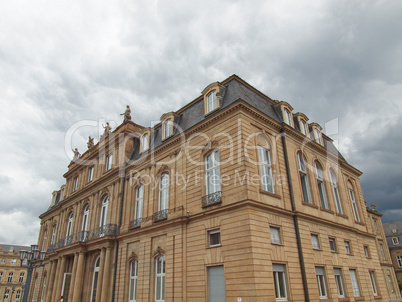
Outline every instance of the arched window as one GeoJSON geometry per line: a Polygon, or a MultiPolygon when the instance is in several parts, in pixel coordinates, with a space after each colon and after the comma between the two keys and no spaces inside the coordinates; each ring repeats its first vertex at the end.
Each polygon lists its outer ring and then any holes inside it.
{"type": "Polygon", "coordinates": [[[87,205],[84,210],[82,223],[81,234],[81,241],[85,241],[86,240],[87,232],[88,221],[90,208],[89,205],[87,205]]]}
{"type": "Polygon", "coordinates": [[[51,243],[53,245],[55,243],[56,237],[57,226],[55,226],[57,225],[53,226],[52,234],[51,243]]]}
{"type": "Polygon", "coordinates": [[[206,193],[207,195],[222,191],[221,190],[220,171],[219,150],[214,150],[206,156],[205,160],[206,170],[206,193]]]}
{"type": "Polygon", "coordinates": [[[333,194],[334,199],[335,201],[336,209],[337,213],[342,214],[344,214],[343,213],[339,192],[337,185],[338,181],[337,182],[337,177],[333,169],[331,168],[329,172],[330,172],[330,178],[333,194]]]}
{"type": "Polygon", "coordinates": [[[99,273],[100,261],[100,257],[98,257],[95,262],[93,278],[92,291],[91,297],[91,301],[94,302],[96,301],[97,290],[97,286],[99,273]]]}
{"type": "Polygon", "coordinates": [[[46,287],[46,283],[47,275],[44,275],[43,284],[42,288],[41,297],[40,301],[43,302],[44,300],[44,295],[46,287]]]}
{"type": "Polygon", "coordinates": [[[164,302],[165,300],[165,256],[161,256],[155,259],[155,302],[164,302]]]}
{"type": "Polygon", "coordinates": [[[311,203],[312,203],[308,176],[306,167],[306,163],[304,155],[300,152],[297,153],[297,158],[299,171],[301,184],[304,202],[311,203]]]}
{"type": "Polygon", "coordinates": [[[130,274],[129,293],[129,302],[134,302],[136,301],[137,287],[138,266],[138,260],[134,260],[130,262],[130,274]]]}
{"type": "Polygon", "coordinates": [[[320,197],[321,207],[324,209],[329,209],[326,193],[324,181],[323,176],[323,172],[321,166],[319,162],[316,161],[314,162],[315,170],[316,177],[318,189],[320,197]]]}
{"type": "Polygon", "coordinates": [[[42,251],[46,251],[46,246],[47,232],[47,228],[44,232],[43,240],[42,245],[42,251]]]}
{"type": "Polygon", "coordinates": [[[109,198],[107,195],[103,200],[102,205],[100,219],[100,226],[99,224],[100,230],[100,236],[104,236],[105,235],[107,219],[108,208],[109,198]]]}
{"type": "Polygon", "coordinates": [[[258,146],[259,163],[260,169],[261,178],[262,190],[269,192],[274,193],[274,187],[273,183],[272,170],[270,150],[266,147],[258,146]]]}
{"type": "Polygon", "coordinates": [[[348,184],[348,189],[351,202],[351,205],[353,210],[355,221],[360,222],[360,218],[357,203],[355,197],[355,196],[352,184],[349,181],[348,184]]]}

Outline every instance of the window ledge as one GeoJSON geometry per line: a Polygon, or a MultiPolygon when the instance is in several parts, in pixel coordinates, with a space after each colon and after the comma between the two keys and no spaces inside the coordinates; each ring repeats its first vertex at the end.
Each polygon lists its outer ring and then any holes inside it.
{"type": "Polygon", "coordinates": [[[217,111],[222,107],[220,106],[218,106],[218,107],[210,111],[205,113],[205,117],[206,117],[211,114],[217,111]]]}
{"type": "Polygon", "coordinates": [[[260,189],[260,193],[266,195],[274,197],[274,198],[281,199],[281,196],[275,193],[274,193],[260,189]]]}
{"type": "Polygon", "coordinates": [[[335,214],[333,213],[335,212],[329,209],[326,209],[321,207],[321,209],[320,207],[321,211],[326,212],[331,214],[335,214]]]}
{"type": "Polygon", "coordinates": [[[168,136],[163,138],[162,141],[164,141],[172,137],[173,135],[173,133],[168,136]]]}
{"type": "Polygon", "coordinates": [[[322,251],[322,249],[320,248],[316,249],[318,248],[313,248],[314,251],[322,251]]]}
{"type": "Polygon", "coordinates": [[[342,217],[347,219],[349,217],[347,215],[338,213],[335,213],[336,216],[342,217]]]}
{"type": "Polygon", "coordinates": [[[303,201],[302,200],[302,204],[310,207],[318,209],[318,206],[314,204],[303,201]]]}
{"type": "Polygon", "coordinates": [[[363,301],[366,299],[363,297],[355,297],[355,299],[354,297],[355,301],[363,301]]]}
{"type": "Polygon", "coordinates": [[[340,253],[337,251],[332,251],[331,249],[331,253],[338,254],[340,253]]]}
{"type": "Polygon", "coordinates": [[[355,223],[360,225],[365,226],[365,224],[361,222],[355,221],[355,223]]]}
{"type": "Polygon", "coordinates": [[[338,298],[338,301],[341,302],[349,302],[350,300],[350,299],[346,297],[344,298],[338,298]]]}
{"type": "Polygon", "coordinates": [[[207,246],[207,249],[217,248],[222,246],[222,244],[218,244],[218,245],[207,246]]]}
{"type": "Polygon", "coordinates": [[[380,295],[376,295],[378,296],[374,296],[374,299],[382,299],[382,296],[380,295]]]}
{"type": "Polygon", "coordinates": [[[272,245],[279,246],[284,246],[284,244],[282,243],[275,243],[271,242],[272,245]]]}

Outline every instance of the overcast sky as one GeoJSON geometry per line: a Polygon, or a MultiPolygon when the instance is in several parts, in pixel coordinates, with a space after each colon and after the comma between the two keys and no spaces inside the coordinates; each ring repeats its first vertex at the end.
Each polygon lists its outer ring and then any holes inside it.
{"type": "MultiPolygon", "coordinates": [[[[286,101],[294,107],[294,112],[302,112],[322,126],[336,118],[339,128],[331,131],[347,161],[364,173],[360,179],[367,204],[375,203],[385,222],[402,219],[402,58],[402,1],[341,1],[287,1],[281,0],[259,1],[29,1],[0,1],[0,243],[15,244],[34,244],[37,240],[40,222],[38,218],[50,205],[52,192],[65,183],[63,176],[73,154],[65,143],[66,132],[81,121],[110,121],[113,127],[121,123],[120,113],[130,104],[134,122],[146,126],[166,112],[177,110],[198,96],[207,85],[236,74],[271,98],[286,101]]],[[[97,127],[87,127],[73,133],[72,146],[84,153],[88,135],[99,138],[97,127]]]]}

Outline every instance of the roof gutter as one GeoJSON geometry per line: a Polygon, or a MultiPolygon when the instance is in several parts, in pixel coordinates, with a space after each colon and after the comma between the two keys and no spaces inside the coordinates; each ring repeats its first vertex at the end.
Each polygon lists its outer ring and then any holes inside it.
{"type": "Polygon", "coordinates": [[[307,278],[305,270],[305,264],[303,256],[301,240],[297,214],[295,204],[293,189],[291,177],[288,157],[286,141],[286,134],[282,127],[281,133],[281,137],[283,146],[287,177],[289,188],[290,196],[292,211],[294,213],[293,218],[296,236],[296,240],[298,249],[298,254],[300,262],[300,266],[301,270],[305,301],[308,302],[310,301],[307,282],[307,278]]]}

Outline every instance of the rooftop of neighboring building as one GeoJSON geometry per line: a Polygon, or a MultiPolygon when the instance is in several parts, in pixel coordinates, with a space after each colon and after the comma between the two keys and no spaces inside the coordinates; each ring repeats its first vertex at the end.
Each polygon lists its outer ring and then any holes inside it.
{"type": "Polygon", "coordinates": [[[19,253],[20,250],[30,250],[31,247],[30,246],[12,245],[4,244],[0,244],[1,250],[1,252],[6,253],[12,252],[17,253],[19,253]]]}
{"type": "Polygon", "coordinates": [[[385,223],[383,225],[384,231],[387,238],[387,242],[390,249],[395,248],[402,248],[402,221],[393,221],[395,222],[385,223]]]}

